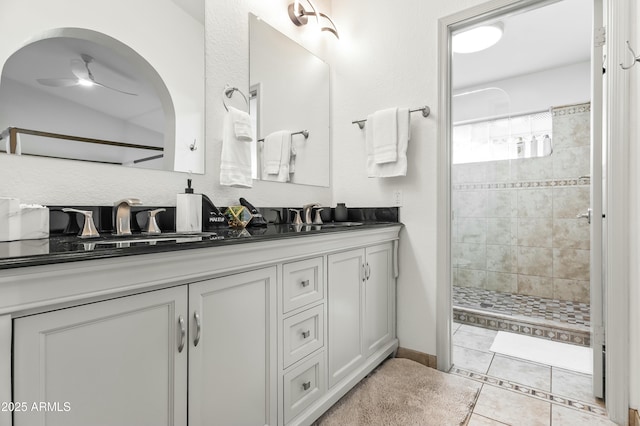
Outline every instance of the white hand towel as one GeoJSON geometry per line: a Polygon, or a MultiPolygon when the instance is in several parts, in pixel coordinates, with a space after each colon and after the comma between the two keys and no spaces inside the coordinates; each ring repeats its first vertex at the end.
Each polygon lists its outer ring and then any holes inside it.
{"type": "Polygon", "coordinates": [[[220,173],[220,184],[224,186],[228,186],[252,188],[252,177],[251,144],[241,141],[236,134],[236,128],[235,123],[248,121],[250,123],[249,115],[245,112],[230,107],[224,118],[220,173]]]}
{"type": "Polygon", "coordinates": [[[374,152],[374,157],[376,164],[381,164],[393,162],[397,161],[398,141],[398,123],[397,116],[398,108],[392,108],[378,111],[373,114],[373,120],[367,124],[372,127],[373,144],[374,152]]]}
{"type": "Polygon", "coordinates": [[[253,134],[252,123],[250,115],[238,110],[234,108],[234,112],[233,116],[234,122],[234,129],[236,138],[240,141],[251,142],[253,139],[253,134]]]}
{"type": "Polygon", "coordinates": [[[262,153],[263,154],[262,161],[263,166],[262,171],[263,179],[272,181],[285,182],[289,181],[289,173],[291,150],[291,131],[284,130],[272,133],[266,136],[264,141],[262,153]]]}
{"type": "Polygon", "coordinates": [[[292,138],[291,142],[290,153],[289,170],[289,174],[294,174],[295,172],[295,164],[296,160],[297,152],[294,140],[292,138]]]}
{"type": "MultiPolygon", "coordinates": [[[[385,177],[406,176],[407,170],[407,160],[406,153],[410,136],[410,116],[408,108],[399,108],[397,117],[398,125],[398,133],[397,160],[391,163],[379,164],[375,162],[374,154],[373,139],[372,134],[374,129],[368,125],[365,126],[366,132],[367,168],[367,177],[385,177]]],[[[370,115],[367,119],[368,124],[373,115],[370,115]]]]}

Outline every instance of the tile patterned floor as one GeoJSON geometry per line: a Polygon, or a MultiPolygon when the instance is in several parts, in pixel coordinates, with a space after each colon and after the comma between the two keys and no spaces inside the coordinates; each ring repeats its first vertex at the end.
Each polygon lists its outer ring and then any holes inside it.
{"type": "Polygon", "coordinates": [[[563,324],[571,324],[589,327],[590,323],[590,308],[589,304],[531,296],[499,292],[475,288],[453,286],[453,305],[514,316],[523,316],[529,318],[537,318],[557,322],[563,324]]]}
{"type": "Polygon", "coordinates": [[[471,326],[454,322],[453,347],[454,366],[450,372],[482,383],[482,388],[468,423],[469,426],[497,425],[531,425],[552,426],[575,425],[614,425],[606,417],[606,412],[602,401],[593,397],[590,391],[591,376],[493,353],[489,349],[498,331],[471,326]]]}

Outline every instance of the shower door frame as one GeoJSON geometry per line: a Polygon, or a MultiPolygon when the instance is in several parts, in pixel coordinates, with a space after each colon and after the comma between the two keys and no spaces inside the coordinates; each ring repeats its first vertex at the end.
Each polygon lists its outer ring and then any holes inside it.
{"type": "MultiPolygon", "coordinates": [[[[603,167],[604,189],[606,196],[604,208],[606,234],[602,243],[605,259],[602,265],[604,282],[616,283],[605,287],[604,295],[605,325],[607,340],[607,354],[604,368],[607,394],[606,406],[611,420],[617,423],[626,424],[628,420],[629,394],[629,289],[628,180],[629,132],[627,123],[629,118],[629,75],[620,70],[618,64],[624,61],[625,37],[628,37],[630,8],[629,0],[605,1],[606,11],[607,44],[605,94],[602,104],[605,118],[603,134],[605,147],[603,167]]],[[[557,0],[493,0],[439,19],[439,99],[440,117],[438,131],[438,156],[437,271],[437,304],[436,320],[437,368],[442,371],[448,371],[452,365],[452,268],[451,239],[452,219],[451,160],[452,156],[451,71],[451,33],[455,29],[485,20],[489,17],[555,2],[557,0]]]]}

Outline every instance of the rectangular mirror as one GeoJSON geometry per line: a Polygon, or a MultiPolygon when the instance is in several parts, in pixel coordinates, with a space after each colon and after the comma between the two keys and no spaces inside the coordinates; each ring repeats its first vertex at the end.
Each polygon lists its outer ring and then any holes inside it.
{"type": "Polygon", "coordinates": [[[283,181],[291,183],[326,187],[330,186],[330,81],[328,64],[251,13],[249,17],[250,39],[250,112],[254,121],[257,138],[255,157],[254,178],[272,181],[283,181]],[[291,169],[286,178],[281,175],[268,173],[263,166],[265,159],[264,139],[280,131],[291,132],[291,169]]]}
{"type": "Polygon", "coordinates": [[[165,0],[132,2],[121,0],[99,3],[89,8],[81,0],[69,0],[62,4],[45,0],[34,0],[27,3],[17,0],[4,0],[0,6],[0,25],[4,30],[0,45],[0,63],[2,70],[0,85],[0,155],[33,155],[41,157],[87,161],[163,170],[204,173],[204,0],[165,0]]]}

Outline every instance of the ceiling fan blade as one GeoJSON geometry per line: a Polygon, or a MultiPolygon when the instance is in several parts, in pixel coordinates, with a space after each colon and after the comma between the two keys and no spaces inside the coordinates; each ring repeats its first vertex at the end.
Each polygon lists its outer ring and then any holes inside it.
{"type": "Polygon", "coordinates": [[[124,94],[134,96],[139,96],[135,93],[127,92],[116,88],[105,85],[94,80],[93,79],[94,84],[104,88],[118,92],[124,94]]]}
{"type": "Polygon", "coordinates": [[[74,86],[79,84],[78,79],[60,78],[46,78],[42,79],[37,79],[37,82],[42,85],[52,87],[69,87],[74,86]]]}
{"type": "Polygon", "coordinates": [[[72,72],[77,78],[82,80],[93,81],[91,74],[88,67],[88,63],[80,59],[72,59],[70,62],[72,72]]]}

